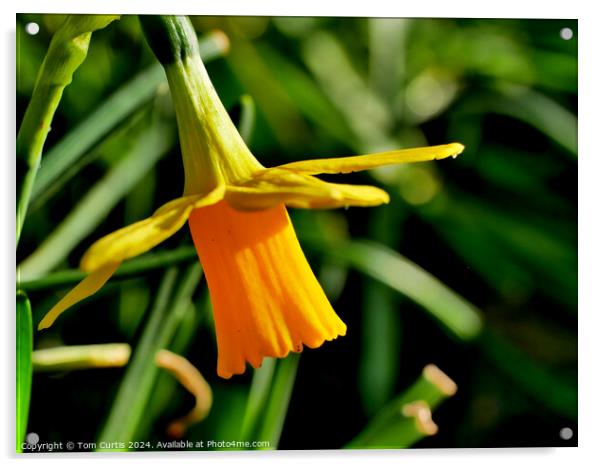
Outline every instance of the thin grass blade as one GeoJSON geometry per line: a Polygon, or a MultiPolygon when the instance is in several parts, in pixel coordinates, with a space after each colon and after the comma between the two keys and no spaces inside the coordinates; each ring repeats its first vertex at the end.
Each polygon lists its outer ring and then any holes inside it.
{"type": "Polygon", "coordinates": [[[18,291],[16,298],[16,396],[17,401],[16,408],[16,448],[17,452],[22,452],[22,444],[25,439],[27,427],[31,394],[32,378],[33,330],[31,307],[27,296],[24,292],[18,291]]]}

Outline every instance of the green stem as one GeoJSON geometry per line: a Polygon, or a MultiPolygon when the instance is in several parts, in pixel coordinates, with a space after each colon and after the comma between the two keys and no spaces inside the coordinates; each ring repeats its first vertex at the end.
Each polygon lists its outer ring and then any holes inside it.
{"type": "Polygon", "coordinates": [[[130,357],[131,349],[128,344],[120,343],[103,344],[74,346],[61,346],[37,350],[33,352],[32,362],[34,371],[39,372],[68,371],[82,369],[116,367],[120,367],[126,365],[130,357]]]}
{"type": "Polygon", "coordinates": [[[22,452],[21,444],[24,442],[27,428],[32,382],[32,368],[33,334],[32,315],[29,300],[24,292],[18,291],[16,298],[16,444],[16,448],[17,452],[22,452]]]}
{"type": "Polygon", "coordinates": [[[92,32],[105,27],[120,16],[94,15],[70,15],[53,37],[39,73],[35,87],[18,133],[16,145],[17,169],[17,204],[16,237],[17,245],[19,240],[37,172],[39,168],[44,144],[51,126],[52,119],[61,99],[64,88],[72,81],[73,74],[86,57],[92,32]]]}
{"type": "MultiPolygon", "coordinates": [[[[44,156],[44,164],[40,169],[31,195],[32,200],[36,200],[41,204],[41,196],[50,188],[56,189],[57,181],[64,183],[70,178],[65,175],[69,168],[78,162],[80,158],[128,116],[154,96],[159,86],[165,82],[165,74],[160,64],[156,63],[141,72],[105,100],[92,112],[48,151],[44,156]]],[[[199,41],[199,51],[204,61],[208,62],[226,53],[228,48],[228,40],[222,31],[213,31],[199,41]]]]}
{"type": "Polygon", "coordinates": [[[189,19],[184,16],[140,16],[140,23],[147,42],[158,59],[164,66],[177,119],[181,150],[185,176],[184,185],[184,195],[207,193],[224,184],[226,180],[234,180],[243,178],[253,171],[263,167],[255,158],[244,142],[221,101],[210,79],[199,53],[194,29],[189,19]]]}
{"type": "MultiPolygon", "coordinates": [[[[142,275],[157,270],[187,262],[191,262],[197,258],[197,254],[195,248],[186,246],[172,250],[148,254],[131,260],[121,265],[111,279],[125,279],[142,275]]],[[[42,278],[26,281],[19,282],[19,288],[29,292],[34,292],[55,289],[68,288],[80,282],[87,274],[79,270],[71,269],[52,273],[42,278]]]]}
{"type": "Polygon", "coordinates": [[[188,268],[179,280],[177,270],[173,268],[168,270],[165,275],[154,306],[121,384],[105,425],[98,439],[107,442],[122,442],[126,443],[134,439],[145,415],[147,408],[158,373],[158,369],[155,363],[155,356],[158,350],[168,347],[184,314],[187,310],[191,296],[199,282],[202,272],[199,263],[188,268]],[[175,293],[172,295],[176,282],[180,284],[175,293]]]}
{"type": "Polygon", "coordinates": [[[420,401],[424,402],[432,411],[448,398],[456,392],[455,383],[433,365],[428,365],[414,384],[384,407],[353,440],[347,444],[345,448],[369,448],[373,449],[392,448],[408,448],[427,435],[416,423],[415,419],[404,415],[403,410],[406,405],[420,401]]]}

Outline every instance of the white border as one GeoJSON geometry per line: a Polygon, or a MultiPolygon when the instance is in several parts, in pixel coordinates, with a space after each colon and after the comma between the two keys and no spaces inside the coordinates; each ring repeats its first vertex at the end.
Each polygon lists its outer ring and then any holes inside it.
{"type": "Polygon", "coordinates": [[[125,14],[154,13],[225,15],[350,16],[461,17],[579,18],[579,147],[580,151],[579,180],[580,215],[579,220],[579,301],[580,309],[579,332],[579,449],[522,449],[407,451],[302,452],[248,453],[163,453],[127,455],[47,455],[43,457],[45,463],[60,465],[85,462],[94,465],[104,465],[109,459],[118,463],[143,462],[149,465],[163,465],[169,459],[197,464],[244,465],[288,464],[301,465],[321,459],[328,461],[340,460],[351,466],[363,465],[370,459],[387,466],[408,462],[412,465],[479,466],[497,466],[543,464],[547,466],[590,465],[600,461],[599,422],[602,389],[598,357],[601,356],[602,304],[598,294],[601,260],[600,247],[602,232],[600,219],[601,151],[595,135],[600,132],[600,94],[598,88],[602,82],[598,57],[602,40],[594,3],[587,0],[528,2],[524,0],[505,0],[501,2],[478,2],[470,0],[402,2],[375,0],[361,2],[312,0],[289,2],[279,0],[245,1],[222,0],[218,2],[175,0],[160,2],[115,0],[72,2],[22,0],[13,8],[12,2],[2,2],[0,21],[2,25],[3,55],[2,92],[6,110],[0,113],[2,138],[5,143],[2,161],[3,166],[2,211],[3,227],[0,231],[4,266],[0,285],[4,304],[3,343],[6,373],[0,385],[5,414],[0,432],[1,450],[9,465],[36,462],[36,458],[17,458],[12,454],[14,443],[14,307],[14,271],[12,265],[14,254],[14,152],[15,122],[14,33],[16,12],[79,13],[120,13],[125,14]]]}
{"type": "Polygon", "coordinates": [[[140,0],[130,1],[117,0],[66,2],[35,0],[21,0],[15,11],[22,12],[70,13],[109,13],[136,14],[142,13],[228,15],[333,16],[391,16],[414,17],[486,17],[549,18],[576,18],[585,7],[586,1],[576,0],[571,2],[547,0],[545,3],[520,0],[505,0],[494,5],[485,2],[464,0],[446,1],[421,0],[417,2],[402,2],[394,3],[389,0],[343,1],[306,0],[298,2],[275,0],[248,1],[242,0],[227,0],[195,2],[180,0],[165,2],[152,2],[140,0]]]}

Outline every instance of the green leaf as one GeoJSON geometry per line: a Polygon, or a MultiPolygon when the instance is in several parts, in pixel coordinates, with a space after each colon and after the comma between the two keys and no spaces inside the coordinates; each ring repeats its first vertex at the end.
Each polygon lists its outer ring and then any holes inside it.
{"type": "MultiPolygon", "coordinates": [[[[112,277],[112,280],[129,278],[143,275],[147,273],[179,264],[197,260],[198,256],[194,247],[185,246],[172,250],[148,253],[124,263],[120,266],[112,277]]],[[[23,290],[32,292],[52,289],[69,288],[79,282],[88,274],[80,270],[68,269],[49,274],[39,279],[20,281],[18,286],[23,290]]]]}
{"type": "Polygon", "coordinates": [[[367,278],[363,283],[362,318],[361,330],[362,338],[362,350],[360,356],[358,385],[362,401],[362,405],[366,414],[372,414],[378,409],[390,398],[393,393],[400,370],[401,340],[402,327],[399,306],[399,295],[388,287],[377,281],[367,278]]]}
{"type": "MultiPolygon", "coordinates": [[[[399,311],[400,297],[395,291],[374,279],[366,278],[363,282],[361,336],[362,336],[358,384],[364,410],[368,415],[372,415],[392,396],[400,370],[402,319],[399,311]]],[[[405,215],[404,208],[394,201],[395,205],[387,209],[377,209],[372,211],[369,226],[371,237],[393,248],[399,244],[405,215]]]]}
{"type": "MultiPolygon", "coordinates": [[[[176,408],[180,402],[178,396],[182,390],[180,383],[171,375],[167,372],[161,371],[158,375],[147,405],[147,409],[145,413],[144,422],[139,424],[136,433],[136,439],[148,439],[155,430],[165,430],[167,426],[156,425],[158,421],[164,422],[166,414],[175,404],[176,408]]],[[[176,354],[184,356],[197,335],[197,331],[202,317],[208,311],[205,306],[199,313],[190,299],[185,306],[185,311],[169,344],[166,348],[176,354]]],[[[194,425],[188,428],[192,429],[194,425]]]]}
{"type": "Polygon", "coordinates": [[[352,267],[401,293],[420,305],[433,317],[452,335],[462,340],[472,340],[480,333],[482,326],[482,320],[480,312],[469,302],[450,289],[429,273],[398,253],[382,245],[368,241],[355,241],[332,243],[313,241],[309,238],[303,237],[313,247],[319,249],[324,253],[349,263],[352,267]]]}
{"type": "Polygon", "coordinates": [[[501,85],[490,92],[471,95],[465,102],[465,110],[472,114],[484,114],[495,113],[514,118],[527,124],[540,131],[547,137],[566,149],[572,156],[577,157],[577,116],[546,95],[524,86],[512,85],[501,85]]]}
{"type": "Polygon", "coordinates": [[[200,281],[202,271],[198,263],[187,269],[179,279],[177,269],[171,268],[165,273],[154,304],[139,341],[135,348],[131,359],[105,424],[98,438],[98,442],[122,442],[127,443],[135,438],[141,424],[145,424],[145,416],[150,398],[157,379],[158,369],[155,363],[155,352],[168,346],[189,306],[191,296],[200,281]]]}
{"type": "Polygon", "coordinates": [[[296,376],[300,355],[301,354],[293,353],[286,358],[278,360],[276,368],[274,372],[273,381],[269,398],[266,403],[265,410],[261,419],[261,425],[257,433],[257,440],[269,442],[269,449],[277,449],[288,409],[296,376]]]}
{"type": "Polygon", "coordinates": [[[439,234],[448,247],[453,250],[479,275],[479,279],[483,281],[502,296],[511,298],[515,295],[520,295],[530,292],[534,286],[532,279],[528,273],[514,260],[503,252],[497,243],[492,241],[484,230],[479,224],[479,220],[468,212],[457,208],[452,202],[449,208],[433,216],[425,210],[418,210],[439,234]]]}
{"type": "Polygon", "coordinates": [[[405,18],[371,18],[367,20],[368,34],[368,43],[370,55],[370,86],[377,91],[381,97],[393,103],[403,86],[406,78],[406,62],[407,38],[412,26],[412,20],[405,18]]]}
{"type": "Polygon", "coordinates": [[[262,417],[272,384],[276,362],[274,358],[264,358],[261,367],[254,371],[251,385],[243,418],[240,437],[241,440],[252,440],[259,421],[262,417]]]}
{"type": "Polygon", "coordinates": [[[19,265],[20,278],[25,280],[36,278],[51,270],[67,257],[71,250],[76,246],[100,224],[115,206],[150,170],[155,164],[169,149],[173,143],[174,135],[171,125],[158,123],[142,132],[130,152],[87,192],[66,217],[34,252],[19,265]]]}
{"type": "Polygon", "coordinates": [[[517,87],[503,87],[502,92],[506,99],[502,101],[497,100],[498,104],[488,111],[498,112],[521,120],[531,125],[562,146],[574,156],[577,157],[577,117],[550,98],[532,89],[517,87]]]}
{"type": "Polygon", "coordinates": [[[355,137],[345,122],[342,116],[307,73],[292,63],[288,57],[282,55],[277,49],[265,44],[259,44],[256,49],[269,65],[274,76],[283,87],[300,112],[307,118],[327,131],[333,137],[355,149],[359,147],[355,141],[355,137]]]}
{"type": "Polygon", "coordinates": [[[256,115],[256,107],[253,98],[249,95],[243,95],[240,100],[241,108],[241,114],[238,129],[241,136],[247,145],[249,145],[255,125],[256,115]]]}
{"type": "Polygon", "coordinates": [[[324,31],[320,31],[313,34],[304,40],[302,50],[302,58],[332,103],[344,117],[346,123],[358,140],[358,147],[353,148],[360,153],[371,152],[400,146],[395,138],[390,134],[393,124],[393,116],[390,109],[380,97],[373,92],[366,82],[363,76],[358,73],[351,62],[349,55],[341,42],[334,34],[324,31]]]}
{"type": "Polygon", "coordinates": [[[237,40],[233,45],[227,59],[228,64],[234,74],[243,87],[254,99],[270,127],[275,138],[282,144],[286,146],[297,146],[305,137],[309,137],[308,130],[303,120],[300,116],[297,107],[284,88],[283,83],[275,78],[273,67],[263,59],[252,42],[237,40]]]}
{"type": "Polygon", "coordinates": [[[576,239],[572,238],[573,230],[568,222],[541,215],[534,217],[531,211],[515,206],[512,210],[499,208],[493,203],[457,193],[453,193],[442,209],[420,210],[420,214],[424,215],[448,242],[450,246],[457,250],[492,286],[506,295],[521,294],[537,286],[543,293],[575,309],[577,298],[577,268],[576,239]]]}
{"type": "Polygon", "coordinates": [[[21,444],[24,442],[27,430],[27,426],[30,402],[32,382],[33,329],[31,308],[27,296],[24,292],[18,291],[16,297],[16,445],[17,452],[22,452],[21,444]]]}

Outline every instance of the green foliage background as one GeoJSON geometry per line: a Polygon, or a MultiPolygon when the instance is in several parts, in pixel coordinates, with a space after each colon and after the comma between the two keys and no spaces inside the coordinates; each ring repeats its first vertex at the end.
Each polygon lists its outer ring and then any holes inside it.
{"type": "MultiPolygon", "coordinates": [[[[266,167],[310,157],[348,155],[457,141],[467,147],[458,159],[401,166],[331,179],[382,185],[391,195],[391,204],[376,208],[313,212],[290,210],[305,252],[338,313],[348,325],[348,336],[301,354],[295,380],[294,366],[278,372],[265,416],[273,421],[259,432],[278,441],[281,449],[339,448],[349,443],[392,398],[413,384],[426,364],[434,363],[458,383],[459,392],[433,413],[440,433],[418,441],[417,447],[468,447],[574,445],[577,439],[561,440],[559,430],[567,426],[577,433],[577,22],[572,20],[419,19],[192,17],[200,37],[218,28],[230,41],[229,53],[206,62],[212,81],[236,123],[243,114],[252,124],[244,129],[251,149],[266,167]],[[560,38],[560,29],[569,27],[575,35],[569,41],[560,38]]],[[[34,325],[68,288],[82,252],[98,237],[151,214],[155,207],[182,193],[183,175],[169,95],[160,73],[144,71],[156,64],[141,35],[136,16],[124,18],[93,34],[88,56],[65,91],[46,143],[39,179],[47,161],[70,154],[75,158],[33,196],[17,254],[24,288],[31,302],[34,325]],[[106,116],[82,126],[112,96],[121,91],[125,117],[116,119],[117,103],[112,103],[106,116]],[[140,73],[151,73],[131,84],[140,73]]],[[[207,290],[191,250],[191,237],[185,228],[155,251],[173,265],[123,275],[61,318],[49,331],[34,333],[34,347],[121,342],[141,347],[154,316],[173,308],[181,311],[161,322],[172,331],[154,330],[156,339],[193,362],[211,383],[215,400],[209,419],[189,429],[186,439],[239,439],[253,371],[225,382],[215,375],[216,353],[207,290]]],[[[124,368],[34,374],[28,430],[37,432],[42,440],[97,440],[111,415],[122,421],[132,414],[134,439],[166,439],[166,424],[192,407],[192,398],[165,374],[155,374],[141,390],[140,380],[130,376],[131,402],[116,415],[114,402],[125,372],[124,368]]],[[[57,15],[17,15],[17,122],[21,121],[51,36],[64,18],[57,15]],[[23,26],[33,20],[42,26],[37,36],[25,35],[23,26]]]]}

